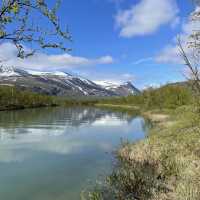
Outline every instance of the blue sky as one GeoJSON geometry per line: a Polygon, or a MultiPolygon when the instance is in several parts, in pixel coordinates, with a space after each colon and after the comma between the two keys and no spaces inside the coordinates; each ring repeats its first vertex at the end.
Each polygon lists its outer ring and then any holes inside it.
{"type": "MultiPolygon", "coordinates": [[[[190,24],[188,18],[189,14],[194,10],[194,6],[190,1],[176,0],[69,0],[63,1],[59,15],[62,25],[68,26],[73,38],[73,42],[68,45],[72,48],[72,52],[66,54],[54,51],[50,51],[38,54],[26,61],[11,61],[6,64],[17,63],[18,67],[52,71],[57,70],[76,73],[92,80],[108,80],[117,82],[131,80],[138,88],[143,88],[150,85],[156,85],[183,80],[183,70],[184,68],[176,54],[177,52],[175,38],[180,34],[184,36],[188,35],[190,24]]],[[[10,50],[11,44],[3,44],[6,49],[10,50]]],[[[0,56],[6,54],[0,50],[0,56]]]]}

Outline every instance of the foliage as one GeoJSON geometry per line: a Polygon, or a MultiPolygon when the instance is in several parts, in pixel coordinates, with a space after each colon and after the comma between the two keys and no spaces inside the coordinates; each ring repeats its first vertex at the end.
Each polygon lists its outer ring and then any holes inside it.
{"type": "Polygon", "coordinates": [[[63,97],[44,95],[40,94],[31,92],[27,90],[23,91],[15,87],[9,86],[2,86],[4,85],[0,86],[0,110],[7,110],[20,109],[34,107],[55,106],[92,106],[98,102],[99,101],[95,98],[91,98],[75,97],[77,98],[69,97],[63,97]]]}
{"type": "Polygon", "coordinates": [[[2,0],[0,3],[0,42],[9,41],[13,43],[16,47],[18,51],[18,57],[22,58],[33,55],[35,52],[36,48],[40,48],[44,49],[49,48],[55,48],[60,49],[64,51],[69,50],[66,46],[65,42],[71,40],[71,36],[68,30],[63,30],[60,25],[58,15],[57,13],[60,6],[61,0],[56,0],[53,7],[50,7],[48,2],[47,4],[45,0],[2,0]],[[24,44],[28,44],[32,48],[31,42],[38,46],[33,50],[25,51],[24,44]],[[49,25],[43,28],[42,22],[49,25]],[[37,19],[34,17],[37,16],[37,19]]]}
{"type": "Polygon", "coordinates": [[[178,45],[180,54],[182,57],[188,70],[188,75],[186,75],[186,77],[192,86],[192,88],[195,94],[195,99],[200,113],[200,100],[199,102],[200,94],[200,67],[199,63],[200,55],[200,31],[198,27],[198,26],[200,19],[200,8],[199,10],[200,1],[198,0],[197,0],[192,1],[196,4],[196,8],[194,12],[192,13],[190,18],[191,22],[195,28],[194,27],[191,31],[192,33],[188,36],[190,37],[182,37],[183,41],[181,39],[181,35],[178,41],[178,45]]]}
{"type": "Polygon", "coordinates": [[[192,96],[193,96],[192,92],[191,91],[188,87],[180,85],[167,85],[158,89],[151,89],[151,88],[144,91],[140,94],[138,95],[134,95],[126,97],[116,98],[106,99],[98,103],[109,104],[125,105],[134,106],[138,106],[143,109],[153,109],[157,108],[162,109],[167,108],[171,109],[175,108],[179,106],[191,104],[193,100],[192,96]]]}
{"type": "Polygon", "coordinates": [[[45,96],[46,95],[41,95],[26,91],[20,91],[13,87],[0,86],[0,110],[18,109],[25,108],[35,107],[48,106],[54,106],[58,104],[59,102],[55,97],[45,96]]]}

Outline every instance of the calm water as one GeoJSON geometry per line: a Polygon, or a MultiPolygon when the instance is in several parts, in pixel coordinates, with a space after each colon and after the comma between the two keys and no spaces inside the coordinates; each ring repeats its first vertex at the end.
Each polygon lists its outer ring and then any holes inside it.
{"type": "Polygon", "coordinates": [[[144,120],[139,117],[131,117],[125,114],[112,112],[104,110],[92,108],[46,108],[44,109],[37,109],[17,111],[0,112],[0,200],[76,200],[80,199],[80,191],[88,185],[92,185],[99,176],[109,172],[111,170],[112,152],[119,146],[121,139],[126,140],[135,141],[145,137],[147,130],[144,120]]]}

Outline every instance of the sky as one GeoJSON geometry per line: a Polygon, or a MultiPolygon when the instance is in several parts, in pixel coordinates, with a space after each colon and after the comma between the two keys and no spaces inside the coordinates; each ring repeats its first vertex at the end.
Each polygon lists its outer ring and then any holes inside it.
{"type": "Polygon", "coordinates": [[[167,83],[180,81],[184,80],[184,66],[182,61],[178,54],[178,50],[176,42],[177,37],[180,36],[182,40],[186,39],[194,26],[188,18],[191,13],[196,9],[190,0],[67,0],[63,0],[59,13],[60,21],[62,25],[68,27],[74,41],[68,43],[69,47],[72,48],[72,52],[62,52],[51,50],[44,52],[38,52],[33,56],[23,60],[16,58],[16,51],[11,43],[0,43],[0,58],[7,58],[4,64],[17,67],[43,71],[61,71],[75,73],[94,81],[101,80],[116,82],[132,81],[135,86],[141,89],[150,86],[156,86],[167,83]]]}

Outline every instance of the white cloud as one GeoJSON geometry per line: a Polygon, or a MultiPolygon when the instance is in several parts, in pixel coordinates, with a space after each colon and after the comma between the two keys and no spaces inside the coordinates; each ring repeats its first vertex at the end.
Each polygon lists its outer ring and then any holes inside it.
{"type": "Polygon", "coordinates": [[[146,57],[148,58],[143,58],[136,61],[131,64],[136,65],[137,65],[147,62],[154,60],[154,58],[152,57],[146,57]]]}
{"type": "Polygon", "coordinates": [[[113,63],[114,60],[113,59],[111,56],[104,56],[98,59],[96,59],[96,63],[101,64],[108,64],[113,63]]]}
{"type": "Polygon", "coordinates": [[[131,81],[135,79],[135,76],[134,75],[129,73],[124,73],[126,74],[122,74],[122,78],[127,81],[131,81]]]}
{"type": "Polygon", "coordinates": [[[51,68],[51,70],[58,69],[67,69],[77,67],[85,66],[89,66],[101,64],[110,64],[114,62],[113,58],[112,57],[108,55],[94,59],[91,59],[84,57],[73,56],[67,53],[58,55],[50,55],[42,53],[37,53],[32,56],[25,59],[23,59],[17,58],[17,52],[16,48],[13,44],[9,43],[5,43],[0,45],[0,60],[3,61],[2,64],[10,66],[16,66],[14,67],[24,68],[37,69],[44,70],[48,68],[51,68]]]}
{"type": "Polygon", "coordinates": [[[155,62],[164,63],[170,63],[181,64],[183,63],[179,52],[179,48],[178,45],[174,44],[175,45],[171,44],[164,47],[164,48],[155,59],[157,61],[155,62]]]}
{"type": "Polygon", "coordinates": [[[151,34],[158,30],[158,28],[162,25],[166,24],[170,24],[173,26],[177,24],[178,22],[178,16],[179,10],[177,6],[176,1],[172,0],[141,0],[138,4],[134,5],[129,9],[128,10],[120,11],[116,17],[116,21],[117,25],[121,30],[120,32],[120,36],[125,37],[131,37],[151,34]]]}
{"type": "MultiPolygon", "coordinates": [[[[183,23],[181,32],[175,37],[173,38],[172,42],[163,48],[163,49],[158,55],[155,60],[158,62],[163,63],[168,63],[183,64],[183,60],[180,55],[179,48],[179,47],[177,44],[177,39],[180,38],[181,43],[185,51],[188,55],[191,55],[192,51],[192,49],[190,48],[188,48],[189,37],[194,30],[200,30],[200,24],[199,20],[198,22],[191,21],[188,17],[188,20],[183,23]]],[[[195,8],[198,9],[200,8],[195,8]]]]}

